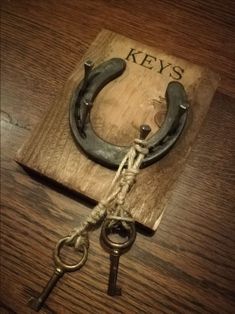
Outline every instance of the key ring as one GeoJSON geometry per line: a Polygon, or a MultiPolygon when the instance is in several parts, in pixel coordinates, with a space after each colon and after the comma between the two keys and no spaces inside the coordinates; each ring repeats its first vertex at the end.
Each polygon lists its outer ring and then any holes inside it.
{"type": "Polygon", "coordinates": [[[134,242],[136,237],[136,230],[134,221],[129,222],[129,221],[126,222],[130,228],[128,231],[128,238],[126,241],[119,243],[111,240],[108,235],[109,235],[108,230],[110,230],[109,226],[112,219],[105,219],[105,220],[102,225],[101,234],[101,240],[102,244],[111,251],[116,250],[121,250],[123,254],[126,250],[127,252],[134,242]]]}
{"type": "Polygon", "coordinates": [[[77,270],[81,268],[86,262],[88,255],[88,250],[86,245],[84,244],[81,245],[82,250],[82,254],[83,254],[81,259],[77,264],[71,265],[66,264],[61,260],[60,256],[60,252],[62,248],[66,243],[66,242],[69,238],[70,237],[66,237],[61,239],[57,242],[57,243],[55,247],[54,254],[54,260],[56,265],[64,271],[68,272],[72,272],[77,270]]]}

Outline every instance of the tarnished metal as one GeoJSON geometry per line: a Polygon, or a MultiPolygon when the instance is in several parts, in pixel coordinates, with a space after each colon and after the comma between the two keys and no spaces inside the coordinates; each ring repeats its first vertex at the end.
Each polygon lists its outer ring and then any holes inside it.
{"type": "Polygon", "coordinates": [[[103,223],[101,231],[100,239],[101,243],[104,248],[110,255],[110,264],[109,281],[108,285],[107,294],[111,296],[121,295],[121,288],[117,286],[117,281],[119,261],[120,256],[125,253],[130,249],[134,242],[136,237],[136,233],[135,224],[133,221],[127,222],[128,229],[122,230],[122,226],[120,222],[119,222],[111,227],[110,226],[111,221],[112,223],[112,219],[106,219],[103,223]],[[116,242],[110,239],[111,234],[117,234],[121,235],[124,230],[125,234],[123,238],[128,238],[122,242],[116,242]]]}
{"type": "MultiPolygon", "coordinates": [[[[115,145],[107,142],[98,136],[93,129],[90,120],[90,111],[96,97],[102,88],[114,79],[122,74],[126,67],[126,63],[123,59],[117,58],[113,58],[92,69],[93,65],[91,61],[85,63],[85,77],[79,85],[71,103],[70,112],[70,124],[72,132],[76,141],[85,153],[93,160],[105,166],[112,168],[117,168],[128,150],[128,147],[115,145]]],[[[165,119],[159,131],[152,135],[149,140],[150,149],[141,166],[146,167],[163,157],[173,146],[179,137],[186,123],[188,106],[186,93],[182,84],[176,81],[173,81],[168,84],[165,95],[167,104],[167,111],[165,119]]]]}
{"type": "Polygon", "coordinates": [[[29,303],[28,303],[30,307],[36,311],[39,311],[44,304],[48,297],[51,292],[56,285],[59,279],[67,272],[72,272],[77,270],[81,268],[85,263],[87,259],[88,254],[88,250],[86,246],[87,245],[82,245],[80,249],[81,252],[82,250],[82,257],[79,262],[73,265],[66,264],[61,260],[60,256],[60,252],[63,246],[66,245],[66,241],[69,240],[69,237],[65,237],[58,241],[58,242],[55,248],[54,255],[55,269],[53,274],[51,278],[43,290],[39,297],[35,298],[34,297],[30,299],[29,303]]]}

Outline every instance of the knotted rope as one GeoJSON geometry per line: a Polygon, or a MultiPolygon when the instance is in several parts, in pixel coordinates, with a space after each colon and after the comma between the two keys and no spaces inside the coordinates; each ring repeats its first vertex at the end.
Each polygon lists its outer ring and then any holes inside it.
{"type": "Polygon", "coordinates": [[[131,214],[126,210],[124,209],[124,205],[127,194],[135,183],[137,174],[139,173],[140,166],[144,158],[148,153],[148,141],[141,139],[135,139],[133,144],[121,162],[113,180],[103,199],[97,204],[85,220],[77,227],[72,230],[66,241],[67,245],[73,246],[78,250],[84,244],[89,248],[89,240],[88,233],[96,227],[104,218],[107,214],[107,218],[111,219],[111,224],[115,223],[115,221],[120,220],[124,228],[128,228],[126,221],[133,221],[131,214]]]}

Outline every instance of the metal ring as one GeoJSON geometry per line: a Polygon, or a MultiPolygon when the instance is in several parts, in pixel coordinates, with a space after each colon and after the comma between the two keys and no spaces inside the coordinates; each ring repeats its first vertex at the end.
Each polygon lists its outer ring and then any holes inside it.
{"type": "Polygon", "coordinates": [[[135,223],[133,222],[126,222],[130,227],[128,238],[125,242],[120,243],[112,241],[108,236],[107,230],[110,230],[109,225],[112,220],[110,219],[106,219],[103,223],[101,231],[101,239],[103,243],[108,249],[113,250],[118,249],[116,250],[121,250],[122,252],[129,249],[132,245],[134,242],[136,238],[136,232],[135,223]]]}
{"type": "Polygon", "coordinates": [[[69,272],[75,271],[81,268],[85,263],[87,259],[88,255],[88,250],[85,244],[82,244],[81,246],[83,251],[83,255],[81,259],[77,264],[71,265],[66,264],[63,262],[62,261],[60,257],[60,252],[63,246],[69,238],[70,237],[66,237],[61,239],[57,242],[54,252],[54,259],[56,266],[57,266],[63,270],[69,272]]]}

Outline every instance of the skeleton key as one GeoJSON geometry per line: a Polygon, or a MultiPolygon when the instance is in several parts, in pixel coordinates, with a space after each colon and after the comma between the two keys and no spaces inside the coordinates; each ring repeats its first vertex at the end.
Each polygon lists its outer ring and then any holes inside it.
{"type": "Polygon", "coordinates": [[[60,278],[67,272],[72,272],[77,270],[81,268],[85,263],[87,259],[88,253],[88,251],[86,245],[82,245],[82,255],[83,253],[81,260],[76,264],[72,265],[68,265],[63,262],[62,261],[60,257],[60,251],[62,248],[62,246],[66,244],[66,240],[70,239],[68,238],[70,237],[66,237],[60,240],[59,240],[55,248],[54,255],[55,269],[53,274],[51,278],[42,292],[38,298],[34,298],[34,297],[30,299],[28,305],[33,309],[37,311],[39,311],[44,304],[48,297],[51,292],[60,278]]]}
{"type": "Polygon", "coordinates": [[[131,221],[132,222],[127,222],[130,229],[127,231],[127,235],[128,239],[125,241],[121,243],[112,241],[109,236],[112,232],[112,226],[111,228],[109,227],[111,220],[112,219],[106,219],[103,224],[102,226],[101,235],[101,243],[104,247],[110,254],[110,266],[109,281],[107,293],[109,296],[121,295],[121,288],[117,287],[117,281],[119,261],[120,256],[128,251],[131,247],[135,240],[136,236],[135,223],[131,221]]]}

